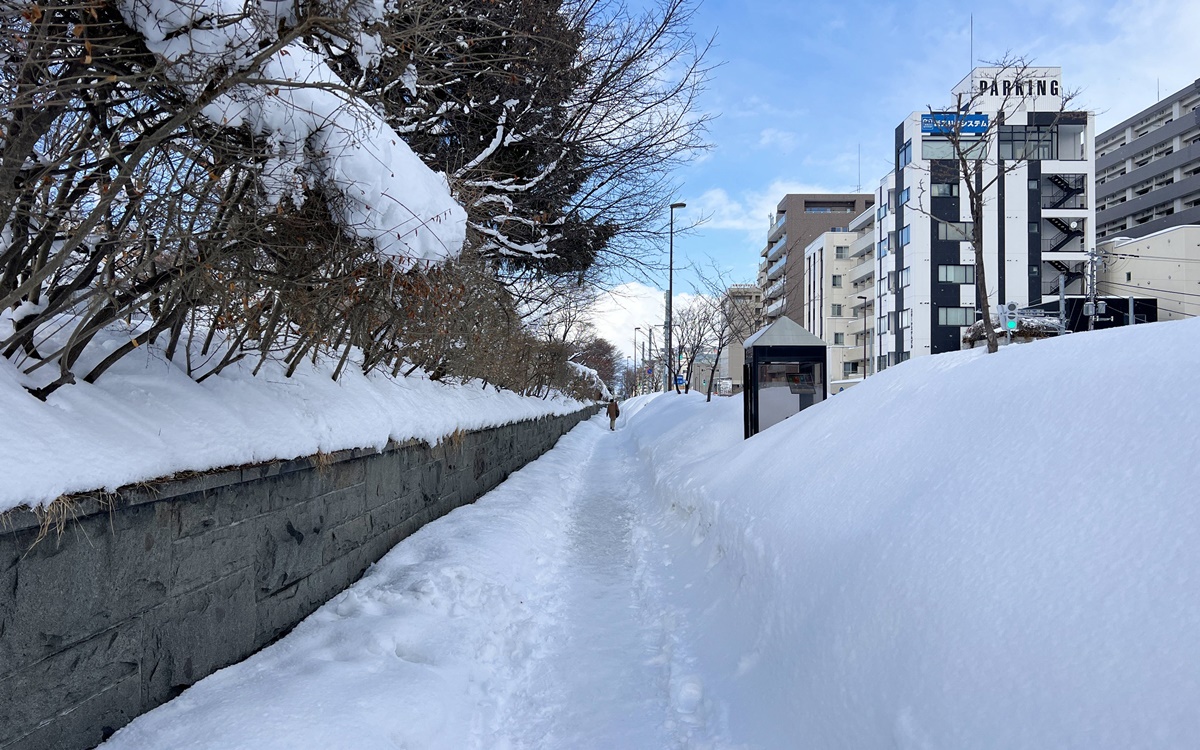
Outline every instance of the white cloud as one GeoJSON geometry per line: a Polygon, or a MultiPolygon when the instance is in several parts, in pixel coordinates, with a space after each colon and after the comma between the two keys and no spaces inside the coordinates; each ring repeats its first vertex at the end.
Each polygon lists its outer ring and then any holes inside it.
{"type": "Polygon", "coordinates": [[[723,188],[715,188],[707,191],[689,204],[689,210],[694,210],[696,214],[710,217],[701,229],[733,230],[743,232],[753,244],[765,243],[766,235],[778,204],[787,194],[800,193],[823,193],[840,192],[826,187],[785,180],[776,179],[763,189],[743,191],[736,197],[732,197],[723,188]]]}
{"type": "Polygon", "coordinates": [[[798,138],[795,133],[772,128],[768,128],[760,131],[759,141],[758,145],[763,148],[767,148],[787,154],[795,150],[797,144],[798,138]]]}
{"type": "MultiPolygon", "coordinates": [[[[662,327],[665,314],[665,291],[637,282],[629,282],[621,285],[610,291],[602,293],[591,309],[591,319],[598,336],[614,344],[625,357],[632,357],[635,328],[641,328],[637,335],[640,350],[653,328],[656,346],[662,346],[662,327]]],[[[695,296],[687,293],[675,293],[673,306],[677,308],[687,304],[695,296]]]]}

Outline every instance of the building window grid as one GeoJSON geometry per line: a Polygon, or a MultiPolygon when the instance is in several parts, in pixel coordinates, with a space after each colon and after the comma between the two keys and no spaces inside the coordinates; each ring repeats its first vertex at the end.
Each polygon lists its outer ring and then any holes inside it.
{"type": "Polygon", "coordinates": [[[949,327],[961,327],[971,325],[974,321],[975,308],[965,307],[938,307],[938,325],[949,327]]]}
{"type": "Polygon", "coordinates": [[[938,279],[939,283],[961,284],[975,284],[975,274],[976,268],[972,265],[938,265],[938,279]]]}

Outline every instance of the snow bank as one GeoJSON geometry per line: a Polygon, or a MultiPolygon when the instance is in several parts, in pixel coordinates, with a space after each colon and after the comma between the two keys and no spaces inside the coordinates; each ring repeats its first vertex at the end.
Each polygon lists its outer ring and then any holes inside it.
{"type": "Polygon", "coordinates": [[[7,429],[0,432],[0,512],[22,504],[43,505],[66,493],[114,488],[187,470],[201,471],[225,466],[288,458],[357,447],[383,448],[389,440],[421,439],[432,444],[457,430],[472,430],[546,415],[571,413],[586,405],[568,398],[536,399],[471,383],[458,386],[431,381],[419,374],[394,379],[378,372],[368,376],[350,366],[336,383],[331,378],[334,362],[303,365],[291,378],[284,377],[282,364],[268,363],[257,376],[251,376],[252,364],[238,363],[198,385],[154,347],[147,347],[123,359],[93,385],[81,382],[54,392],[46,402],[39,401],[20,386],[20,375],[13,365],[0,357],[0,407],[7,429]]]}
{"type": "Polygon", "coordinates": [[[685,629],[710,695],[722,695],[731,736],[748,747],[1055,748],[1186,747],[1200,734],[1200,597],[1200,510],[1195,503],[1200,482],[1200,320],[1116,329],[1007,348],[995,355],[967,352],[917,359],[886,371],[747,441],[741,441],[741,399],[659,398],[630,413],[629,431],[656,477],[657,527],[688,551],[675,562],[677,604],[691,614],[685,629]]]}

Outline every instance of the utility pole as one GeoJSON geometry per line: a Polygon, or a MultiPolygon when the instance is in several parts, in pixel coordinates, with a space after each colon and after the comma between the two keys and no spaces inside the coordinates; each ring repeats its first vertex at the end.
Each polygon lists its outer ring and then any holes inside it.
{"type": "Polygon", "coordinates": [[[1059,298],[1058,316],[1060,325],[1060,335],[1067,333],[1066,323],[1065,294],[1066,277],[1065,273],[1060,273],[1058,278],[1059,298]]]}
{"type": "Polygon", "coordinates": [[[1089,280],[1088,303],[1085,311],[1089,318],[1088,323],[1088,331],[1094,330],[1096,314],[1096,286],[1097,264],[1097,252],[1095,248],[1091,248],[1088,253],[1089,259],[1089,268],[1088,272],[1089,280]]]}
{"type": "Polygon", "coordinates": [[[669,249],[668,286],[666,304],[665,337],[666,357],[664,377],[664,392],[669,392],[673,386],[673,371],[671,359],[672,351],[672,308],[673,286],[673,258],[674,214],[675,210],[685,208],[686,204],[682,202],[676,202],[669,205],[669,249]]]}
{"type": "Polygon", "coordinates": [[[635,327],[633,341],[633,372],[634,378],[633,395],[638,395],[638,390],[637,386],[640,379],[640,373],[638,365],[637,333],[642,329],[639,327],[635,327]]]}

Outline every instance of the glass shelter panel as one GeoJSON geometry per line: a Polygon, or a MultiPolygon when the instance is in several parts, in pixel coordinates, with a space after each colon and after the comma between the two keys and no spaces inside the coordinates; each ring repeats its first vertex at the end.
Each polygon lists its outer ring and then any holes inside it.
{"type": "Polygon", "coordinates": [[[823,400],[823,386],[824,380],[823,365],[819,363],[768,363],[759,363],[757,376],[758,386],[758,428],[760,432],[810,406],[823,400]]]}

